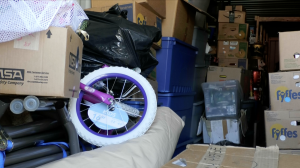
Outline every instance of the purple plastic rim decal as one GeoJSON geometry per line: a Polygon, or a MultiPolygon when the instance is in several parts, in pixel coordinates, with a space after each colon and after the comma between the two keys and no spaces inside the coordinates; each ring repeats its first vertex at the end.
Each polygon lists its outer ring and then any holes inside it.
{"type": "Polygon", "coordinates": [[[77,116],[80,122],[84,128],[93,134],[97,136],[109,138],[114,138],[125,135],[129,133],[135,129],[143,120],[146,114],[147,108],[148,110],[147,97],[144,88],[134,79],[126,75],[115,73],[108,73],[110,74],[100,75],[99,78],[95,78],[89,83],[86,85],[91,87],[93,85],[97,82],[107,78],[116,78],[114,77],[125,79],[135,84],[140,90],[144,98],[144,109],[143,114],[139,121],[134,127],[127,131],[123,133],[116,135],[103,135],[96,132],[90,129],[84,122],[81,116],[80,109],[80,103],[81,103],[84,92],[81,91],[77,100],[76,104],[76,108],[77,116]]]}

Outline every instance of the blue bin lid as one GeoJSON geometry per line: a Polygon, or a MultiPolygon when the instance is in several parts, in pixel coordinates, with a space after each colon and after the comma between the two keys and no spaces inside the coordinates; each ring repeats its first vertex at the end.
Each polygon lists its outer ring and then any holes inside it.
{"type": "Polygon", "coordinates": [[[177,43],[181,43],[179,44],[184,45],[187,47],[192,49],[193,50],[198,51],[198,48],[195,47],[191,45],[176,38],[172,37],[162,37],[162,41],[173,41],[177,43]]]}
{"type": "Polygon", "coordinates": [[[195,92],[189,92],[187,93],[158,93],[158,96],[161,97],[169,97],[184,96],[193,96],[197,93],[195,92]]]}

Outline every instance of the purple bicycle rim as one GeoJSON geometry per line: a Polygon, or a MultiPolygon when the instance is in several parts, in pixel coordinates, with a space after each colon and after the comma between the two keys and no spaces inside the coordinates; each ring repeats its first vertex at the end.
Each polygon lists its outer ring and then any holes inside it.
{"type": "Polygon", "coordinates": [[[103,79],[110,78],[120,77],[134,83],[141,91],[144,97],[144,111],[142,116],[139,121],[134,127],[127,131],[121,134],[115,135],[103,135],[96,132],[87,127],[87,126],[82,119],[80,111],[80,103],[81,103],[84,92],[81,91],[77,100],[76,104],[76,108],[77,116],[79,120],[83,127],[91,133],[97,136],[109,138],[114,138],[125,135],[129,133],[135,129],[143,120],[147,110],[147,97],[144,88],[134,79],[126,75],[113,73],[109,74],[101,75],[101,77],[96,79],[94,77],[94,81],[91,83],[86,84],[91,87],[93,85],[97,82],[103,79]]]}

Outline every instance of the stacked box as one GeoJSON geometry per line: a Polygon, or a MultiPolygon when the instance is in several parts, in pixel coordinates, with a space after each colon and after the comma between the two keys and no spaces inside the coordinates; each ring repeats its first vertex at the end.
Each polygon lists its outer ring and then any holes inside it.
{"type": "Polygon", "coordinates": [[[248,55],[248,41],[247,43],[248,31],[249,25],[245,23],[246,13],[243,8],[243,6],[226,6],[225,10],[219,10],[219,18],[218,23],[219,21],[218,42],[218,51],[217,53],[219,61],[219,67],[233,67],[237,68],[248,69],[248,65],[247,61],[248,55]]]}
{"type": "Polygon", "coordinates": [[[300,74],[299,47],[300,43],[298,40],[300,36],[300,31],[295,31],[293,32],[283,32],[279,33],[279,62],[280,66],[279,68],[283,72],[269,73],[269,81],[270,103],[270,110],[265,112],[265,129],[267,146],[269,146],[277,144],[280,149],[300,149],[298,133],[299,129],[300,107],[300,74]]]}

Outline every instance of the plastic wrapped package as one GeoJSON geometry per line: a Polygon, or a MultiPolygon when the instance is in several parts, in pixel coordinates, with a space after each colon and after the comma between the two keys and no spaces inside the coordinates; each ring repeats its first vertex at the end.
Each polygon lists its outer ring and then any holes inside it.
{"type": "Polygon", "coordinates": [[[52,1],[38,0],[0,0],[0,43],[13,40],[30,34],[48,29],[51,26],[58,27],[62,27],[71,26],[75,32],[82,21],[88,19],[86,15],[80,5],[74,0],[50,0],[52,1]]]}
{"type": "Polygon", "coordinates": [[[157,42],[161,39],[161,31],[154,26],[140,25],[136,24],[125,19],[126,12],[119,9],[117,5],[115,5],[106,13],[86,11],[86,13],[90,20],[84,21],[80,27],[81,30],[86,31],[89,36],[89,40],[86,42],[86,37],[82,34],[80,35],[84,44],[83,57],[83,61],[87,61],[95,64],[104,63],[113,66],[119,66],[131,68],[135,68],[137,67],[141,68],[143,76],[147,76],[155,67],[159,63],[151,53],[150,49],[154,41],[157,42]]]}
{"type": "Polygon", "coordinates": [[[240,115],[240,104],[241,100],[243,97],[243,92],[239,83],[237,80],[230,80],[228,81],[212,82],[204,83],[202,84],[202,88],[204,92],[204,96],[206,113],[206,118],[209,120],[233,119],[239,119],[240,115]]]}

